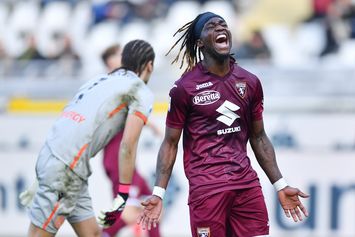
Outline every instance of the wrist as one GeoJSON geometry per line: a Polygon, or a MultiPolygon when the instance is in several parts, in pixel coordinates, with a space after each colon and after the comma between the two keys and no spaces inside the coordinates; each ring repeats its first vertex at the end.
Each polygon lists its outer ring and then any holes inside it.
{"type": "Polygon", "coordinates": [[[158,186],[154,186],[153,190],[152,195],[158,196],[159,197],[163,200],[165,193],[165,189],[158,186]]]}
{"type": "Polygon", "coordinates": [[[124,184],[120,183],[118,187],[118,194],[125,200],[123,201],[127,201],[129,195],[130,185],[131,184],[124,184]]]}
{"type": "Polygon", "coordinates": [[[275,182],[273,184],[274,187],[277,192],[283,189],[288,186],[288,185],[285,179],[283,177],[281,178],[275,182]]]}

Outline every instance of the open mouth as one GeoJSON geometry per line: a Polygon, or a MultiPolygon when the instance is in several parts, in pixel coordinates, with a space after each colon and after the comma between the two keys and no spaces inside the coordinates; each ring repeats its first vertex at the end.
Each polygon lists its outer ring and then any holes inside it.
{"type": "Polygon", "coordinates": [[[220,47],[228,47],[228,38],[226,34],[224,33],[222,34],[217,35],[216,39],[215,40],[216,44],[220,47]]]}

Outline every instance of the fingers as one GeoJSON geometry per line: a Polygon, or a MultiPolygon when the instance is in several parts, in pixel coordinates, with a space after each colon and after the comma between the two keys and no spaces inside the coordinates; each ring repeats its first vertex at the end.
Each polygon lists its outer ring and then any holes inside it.
{"type": "MultiPolygon", "coordinates": [[[[298,207],[294,209],[294,211],[299,221],[302,221],[303,220],[302,215],[298,207]]],[[[297,220],[296,221],[297,223],[297,220]]]]}
{"type": "Polygon", "coordinates": [[[284,210],[285,214],[289,219],[291,216],[296,223],[298,221],[296,213],[297,212],[293,209],[286,209],[288,210],[284,210]]]}
{"type": "Polygon", "coordinates": [[[298,195],[303,198],[307,198],[311,195],[306,194],[301,191],[300,192],[299,190],[298,195]]]}
{"type": "Polygon", "coordinates": [[[145,229],[150,230],[153,228],[156,228],[157,226],[158,220],[155,218],[145,218],[145,219],[143,227],[144,231],[145,229]]]}
{"type": "Polygon", "coordinates": [[[155,216],[157,215],[152,215],[148,213],[146,212],[148,211],[143,211],[143,213],[138,217],[137,222],[138,224],[142,225],[142,229],[145,230],[151,230],[152,228],[156,228],[159,221],[158,217],[155,216]]]}
{"type": "Polygon", "coordinates": [[[100,224],[102,226],[106,227],[106,219],[105,221],[106,216],[106,212],[102,211],[100,211],[100,212],[97,219],[98,224],[100,224]]]}
{"type": "Polygon", "coordinates": [[[309,215],[308,210],[304,207],[302,203],[300,203],[299,207],[300,209],[307,218],[309,215]]]}
{"type": "Polygon", "coordinates": [[[147,200],[144,201],[143,202],[142,200],[141,205],[145,207],[149,205],[149,201],[147,200]]]}
{"type": "Polygon", "coordinates": [[[137,222],[136,223],[140,225],[141,224],[143,223],[144,215],[142,212],[137,219],[137,222]]]}
{"type": "Polygon", "coordinates": [[[293,209],[284,209],[284,212],[287,217],[290,218],[292,217],[295,223],[296,222],[301,221],[303,220],[302,213],[303,212],[305,216],[308,216],[308,212],[307,211],[304,207],[305,206],[301,205],[300,206],[293,209]]]}

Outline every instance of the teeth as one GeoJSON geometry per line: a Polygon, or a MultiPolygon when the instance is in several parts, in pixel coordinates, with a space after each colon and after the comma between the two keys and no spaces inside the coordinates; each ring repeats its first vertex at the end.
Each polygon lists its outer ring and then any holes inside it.
{"type": "Polygon", "coordinates": [[[226,35],[218,35],[216,39],[218,40],[221,39],[225,39],[226,37],[226,35]]]}

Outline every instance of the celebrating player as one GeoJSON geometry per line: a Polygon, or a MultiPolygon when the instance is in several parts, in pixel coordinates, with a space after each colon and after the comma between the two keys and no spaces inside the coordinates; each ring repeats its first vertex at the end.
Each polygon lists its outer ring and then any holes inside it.
{"type": "Polygon", "coordinates": [[[111,73],[102,75],[88,82],[80,88],[78,92],[65,108],[61,115],[54,124],[39,154],[36,166],[36,173],[39,186],[30,209],[30,215],[31,221],[28,236],[54,236],[65,219],[70,223],[78,236],[101,236],[101,232],[96,220],[88,190],[88,178],[91,173],[89,161],[118,133],[124,130],[120,148],[120,183],[112,208],[99,216],[99,223],[105,226],[110,226],[119,218],[126,202],[135,165],[136,150],[139,137],[142,129],[151,111],[153,102],[153,95],[146,85],[153,71],[153,64],[155,56],[153,49],[150,44],[142,40],[135,40],[127,43],[122,52],[122,66],[111,73]]]}
{"type": "Polygon", "coordinates": [[[273,147],[264,130],[263,117],[263,93],[261,83],[256,76],[239,66],[230,55],[232,35],[224,19],[220,16],[210,12],[206,12],[199,15],[192,21],[180,28],[177,33],[183,33],[172,48],[181,42],[180,52],[173,62],[177,62],[182,50],[181,68],[186,60],[187,66],[186,72],[182,76],[174,85],[170,92],[170,106],[167,115],[165,137],[159,150],[156,173],[156,180],[152,195],[142,203],[145,207],[138,222],[148,229],[155,226],[159,219],[162,207],[162,201],[175,161],[180,137],[183,130],[184,169],[189,182],[189,202],[191,230],[193,237],[206,236],[248,236],[269,235],[269,224],[268,215],[260,183],[257,174],[251,166],[250,160],[247,155],[247,145],[248,139],[258,162],[276,189],[280,203],[287,217],[291,216],[296,221],[303,219],[302,212],[306,217],[308,213],[298,197],[309,197],[296,188],[288,186],[279,169],[277,164],[273,147]]]}

